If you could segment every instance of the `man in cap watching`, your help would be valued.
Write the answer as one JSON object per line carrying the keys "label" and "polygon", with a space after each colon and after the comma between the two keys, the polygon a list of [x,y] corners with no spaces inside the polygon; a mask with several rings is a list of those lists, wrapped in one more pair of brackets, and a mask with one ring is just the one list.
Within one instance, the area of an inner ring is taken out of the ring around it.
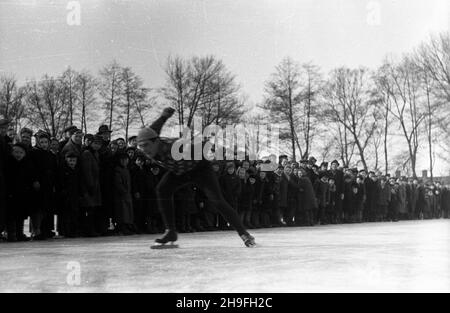
{"label": "man in cap watching", "polygon": [[79,130],[78,129],[76,126],[72,125],[64,129],[64,138],[60,143],[60,148],[59,150],[61,151],[69,141],[75,131]]}
{"label": "man in cap watching", "polygon": [[65,155],[69,152],[73,153],[80,157],[82,152],[83,134],[81,130],[77,129],[75,130],[74,130],[70,139],[61,151],[62,161],[64,160]]}
{"label": "man in cap watching", "polygon": [[[138,135],[138,144],[140,148],[148,157],[167,170],[157,187],[157,195],[159,208],[166,227],[166,231],[162,238],[157,239],[153,248],[163,247],[169,242],[174,243],[177,239],[177,234],[175,224],[175,214],[172,202],[172,198],[175,191],[182,187],[190,184],[194,184],[202,189],[208,198],[228,222],[235,228],[247,247],[255,247],[255,240],[245,229],[236,212],[226,201],[223,196],[217,177],[214,172],[209,161],[205,160],[203,157],[199,160],[192,160],[188,159],[174,160],[171,152],[173,144],[178,140],[159,137],[162,128],[165,123],[176,111],[172,108],[166,108],[159,119],[158,119],[149,127],[141,129]],[[191,145],[191,151],[195,150]]]}

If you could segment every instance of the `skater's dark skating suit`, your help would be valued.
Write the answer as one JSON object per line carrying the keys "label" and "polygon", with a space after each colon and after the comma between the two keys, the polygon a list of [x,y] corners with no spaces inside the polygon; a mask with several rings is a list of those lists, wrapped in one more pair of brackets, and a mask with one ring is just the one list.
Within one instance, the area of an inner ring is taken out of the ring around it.
{"label": "skater's dark skating suit", "polygon": [[[231,225],[237,231],[239,235],[248,234],[240,220],[237,213],[223,197],[218,179],[211,166],[209,161],[204,159],[200,160],[182,160],[176,161],[172,158],[171,151],[172,144],[178,139],[171,139],[161,138],[163,155],[160,153],[154,157],[154,161],[167,170],[166,174],[163,176],[156,189],[159,207],[162,217],[167,229],[171,230],[175,230],[175,212],[173,204],[173,194],[179,189],[188,185],[195,185],[203,190],[208,199],[215,207],[219,212]],[[150,127],[159,134],[168,117],[166,116],[160,116]]]}

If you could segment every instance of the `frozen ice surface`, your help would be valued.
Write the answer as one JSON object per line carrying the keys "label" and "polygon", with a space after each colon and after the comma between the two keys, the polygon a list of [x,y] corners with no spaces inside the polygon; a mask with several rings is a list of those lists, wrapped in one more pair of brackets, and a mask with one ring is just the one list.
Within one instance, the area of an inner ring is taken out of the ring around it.
{"label": "frozen ice surface", "polygon": [[[252,230],[260,247],[247,249],[234,231],[179,234],[180,249],[158,250],[148,249],[157,235],[81,239],[67,239],[39,242],[0,244],[0,292],[317,292],[337,292],[356,291],[367,292],[450,291],[450,220],[433,220],[392,223],[378,223],[322,226],[298,228],[280,228]],[[74,279],[74,273],[68,264],[80,264],[79,285]]]}

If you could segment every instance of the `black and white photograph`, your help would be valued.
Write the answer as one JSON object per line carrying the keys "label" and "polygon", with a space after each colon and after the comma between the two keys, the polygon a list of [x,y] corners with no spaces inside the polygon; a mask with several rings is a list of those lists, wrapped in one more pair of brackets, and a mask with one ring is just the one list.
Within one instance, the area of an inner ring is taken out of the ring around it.
{"label": "black and white photograph", "polygon": [[18,0],[0,0],[0,293],[138,293],[165,294],[164,308],[182,311],[265,311],[280,308],[282,294],[319,293],[450,293],[450,2],[446,0]]}

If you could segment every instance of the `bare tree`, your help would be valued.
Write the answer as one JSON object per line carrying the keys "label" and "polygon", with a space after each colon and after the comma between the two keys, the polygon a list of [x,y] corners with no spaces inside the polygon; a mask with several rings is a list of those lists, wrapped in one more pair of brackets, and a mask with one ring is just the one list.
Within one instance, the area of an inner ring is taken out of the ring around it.
{"label": "bare tree", "polygon": [[25,90],[24,88],[18,86],[16,78],[12,75],[2,75],[0,78],[0,113],[3,117],[11,120],[16,131],[20,122],[25,116],[26,112],[24,108],[23,101]]}
{"label": "bare tree", "polygon": [[369,98],[370,86],[366,83],[369,81],[368,76],[368,70],[363,68],[353,70],[346,68],[340,68],[333,71],[330,76],[325,92],[325,114],[331,122],[341,124],[345,131],[348,131],[358,150],[360,159],[363,166],[367,170],[367,165],[365,151],[377,127],[376,122],[372,118],[373,106]]}
{"label": "bare tree", "polygon": [[143,80],[135,73],[134,73],[130,67],[125,67],[122,69],[120,81],[122,82],[122,97],[123,101],[119,103],[117,107],[120,126],[125,130],[125,138],[128,139],[129,135],[129,129],[136,120],[140,118],[142,123],[144,114],[147,107],[145,103],[147,99],[148,89],[143,87]]}
{"label": "bare tree", "polygon": [[299,142],[296,127],[298,120],[297,112],[300,110],[301,98],[300,70],[299,65],[290,58],[287,57],[277,66],[269,81],[265,85],[265,102],[263,107],[270,112],[271,120],[280,125],[287,125],[285,129],[280,129],[280,139],[290,141],[292,157],[295,162],[296,158],[296,146],[300,151],[300,155],[303,155]]}
{"label": "bare tree", "polygon": [[26,105],[28,112],[28,117],[31,124],[44,130],[54,137],[59,137],[69,122],[67,106],[67,102],[65,100],[65,87],[61,80],[47,75],[44,75],[42,79],[38,82],[34,81],[29,82],[26,86]]}
{"label": "bare tree", "polygon": [[302,75],[301,82],[302,86],[301,95],[302,106],[301,107],[300,123],[301,127],[300,132],[303,133],[303,137],[305,149],[303,156],[304,160],[308,158],[311,150],[311,146],[314,135],[317,113],[319,104],[318,100],[323,84],[322,78],[319,67],[310,63],[304,63],[301,68],[302,69],[301,74]]}
{"label": "bare tree", "polygon": [[384,137],[383,144],[384,152],[385,174],[389,174],[389,158],[388,139],[390,128],[391,123],[392,125],[392,118],[390,113],[392,108],[392,100],[391,96],[393,91],[391,81],[389,77],[390,70],[392,66],[387,59],[386,59],[381,67],[378,69],[373,78],[375,85],[372,94],[372,99],[374,103],[378,108],[377,113],[383,121],[382,130],[382,136]]}
{"label": "bare tree", "polygon": [[65,70],[60,78],[63,88],[63,96],[62,100],[68,103],[66,106],[68,114],[68,123],[73,126],[74,120],[74,116],[77,105],[76,103],[77,99],[77,85],[76,81],[79,74],[74,70],[70,67],[66,70]]}
{"label": "bare tree", "polygon": [[85,71],[78,74],[76,78],[76,91],[77,101],[79,105],[80,118],[80,122],[81,128],[86,134],[88,131],[88,117],[94,114],[93,106],[95,105],[97,100],[96,95],[98,83],[94,76],[88,72]]}
{"label": "bare tree", "polygon": [[109,124],[110,129],[112,129],[116,111],[117,109],[116,107],[121,103],[122,85],[122,80],[121,82],[122,74],[122,69],[120,65],[115,61],[114,61],[100,70],[100,94],[104,102],[103,108],[104,108],[106,114],[106,118]]}
{"label": "bare tree", "polygon": [[390,94],[392,101],[392,105],[390,112],[395,119],[399,122],[401,130],[408,145],[411,168],[413,176],[417,178],[416,171],[417,156],[420,140],[420,132],[419,128],[426,116],[421,109],[420,104],[421,91],[420,88],[421,81],[420,80],[419,69],[409,56],[405,56],[401,62],[395,65],[389,62],[387,82],[391,87],[387,89]]}

